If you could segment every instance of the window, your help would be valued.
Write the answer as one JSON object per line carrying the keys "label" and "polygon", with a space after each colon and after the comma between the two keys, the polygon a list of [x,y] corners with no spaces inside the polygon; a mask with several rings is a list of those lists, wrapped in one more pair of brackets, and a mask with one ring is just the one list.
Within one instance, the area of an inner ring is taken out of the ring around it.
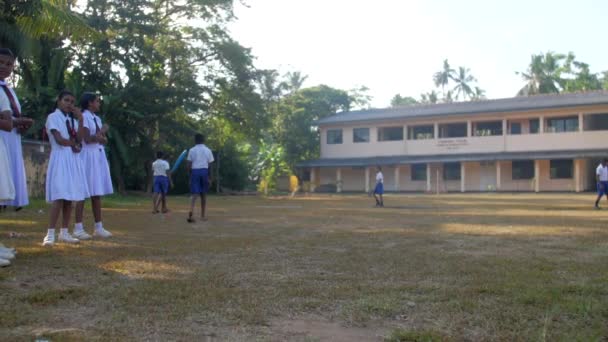
{"label": "window", "polygon": [[608,114],[592,114],[584,116],[584,130],[589,131],[608,130]]}
{"label": "window", "polygon": [[440,138],[450,138],[463,137],[467,137],[467,123],[456,123],[452,124],[443,124],[439,125]]}
{"label": "window", "polygon": [[426,181],[427,179],[427,165],[425,164],[412,164],[411,167],[411,180],[414,181]]}
{"label": "window", "polygon": [[451,163],[445,163],[443,169],[443,176],[444,180],[460,180],[461,178],[461,170],[460,163],[458,162],[455,162]]}
{"label": "window", "polygon": [[474,136],[493,136],[502,135],[502,121],[493,121],[491,122],[479,122],[475,123],[475,129]]}
{"label": "window", "polygon": [[522,161],[512,161],[512,180],[534,179],[534,161],[530,160],[526,160]]}
{"label": "window", "polygon": [[539,119],[531,119],[529,120],[530,134],[535,134],[539,133],[540,121]]}
{"label": "window", "polygon": [[403,128],[402,126],[399,126],[395,127],[379,127],[378,130],[378,141],[394,141],[403,140]]}
{"label": "window", "polygon": [[571,117],[555,118],[547,119],[547,132],[574,132],[578,131],[578,116],[573,116]]}
{"label": "window", "polygon": [[340,129],[331,129],[327,131],[327,144],[342,144],[342,130]]}
{"label": "window", "polygon": [[514,122],[510,123],[510,134],[513,135],[520,135],[521,133],[521,123],[517,122]]}
{"label": "window", "polygon": [[425,125],[423,126],[415,126],[409,127],[409,131],[408,138],[410,140],[418,140],[433,139],[434,137],[434,126],[432,125]]}
{"label": "window", "polygon": [[356,143],[360,143],[369,142],[370,140],[370,133],[369,128],[354,128],[353,131],[353,142]]}
{"label": "window", "polygon": [[550,160],[550,179],[571,179],[573,176],[573,161],[568,159],[569,160]]}

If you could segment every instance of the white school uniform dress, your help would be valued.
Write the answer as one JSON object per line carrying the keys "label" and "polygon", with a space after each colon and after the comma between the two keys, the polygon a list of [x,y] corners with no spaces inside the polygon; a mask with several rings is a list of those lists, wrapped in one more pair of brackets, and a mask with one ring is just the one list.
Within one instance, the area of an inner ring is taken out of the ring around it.
{"label": "white school uniform dress", "polygon": [[[104,146],[98,143],[87,143],[83,142],[83,148],[80,154],[86,175],[87,185],[91,196],[101,196],[114,193],[111,179],[109,166],[105,152]],[[87,109],[83,113],[83,127],[88,128],[90,135],[94,136],[102,126],[101,118]]]}
{"label": "white school uniform dress", "polygon": [[11,175],[12,172],[7,150],[4,141],[0,138],[0,200],[13,200],[15,196],[15,190],[13,182]]}
{"label": "white school uniform dress", "polygon": [[[6,205],[18,207],[29,205],[29,198],[28,194],[25,168],[23,158],[21,139],[21,136],[14,127],[11,132],[0,130],[0,138],[4,140],[5,146],[8,153],[8,158],[10,165],[12,178],[15,190],[14,200],[2,202],[0,202],[0,205]],[[10,101],[4,91],[0,87],[0,111],[8,110],[12,112]],[[9,87],[9,90],[12,94],[19,112],[22,110],[18,99],[13,89]],[[5,81],[0,81],[0,85],[6,85]]]}
{"label": "white school uniform dress", "polygon": [[[51,146],[51,154],[47,169],[46,184],[46,201],[50,202],[61,199],[72,201],[82,201],[89,196],[88,188],[85,179],[85,174],[79,154],[73,152],[70,146],[62,146],[57,143],[51,130],[57,130],[64,139],[68,139],[69,135],[66,120],[72,121],[66,115],[58,109],[47,117],[46,128]],[[78,121],[74,120],[74,129],[78,131]]]}

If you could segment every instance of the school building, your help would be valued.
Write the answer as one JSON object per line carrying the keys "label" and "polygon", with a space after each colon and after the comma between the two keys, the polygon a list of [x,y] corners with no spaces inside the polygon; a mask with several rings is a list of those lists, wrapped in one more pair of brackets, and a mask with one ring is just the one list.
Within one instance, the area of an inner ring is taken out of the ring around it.
{"label": "school building", "polygon": [[298,165],[309,182],[311,190],[348,191],[369,191],[373,189],[377,164],[382,167],[385,191],[404,192],[452,192],[525,191],[531,192],[554,191],[568,191],[577,192],[595,189],[595,170],[599,160],[608,157],[608,91],[531,96],[501,99],[365,110],[340,113],[317,121],[320,133],[320,159],[303,161]]}

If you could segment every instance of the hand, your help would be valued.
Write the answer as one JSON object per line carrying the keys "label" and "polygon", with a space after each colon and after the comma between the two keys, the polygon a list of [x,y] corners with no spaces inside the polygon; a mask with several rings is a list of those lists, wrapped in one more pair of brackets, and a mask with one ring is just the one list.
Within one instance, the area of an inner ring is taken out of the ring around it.
{"label": "hand", "polygon": [[80,108],[77,107],[72,105],[71,107],[71,111],[75,119],[79,120],[79,122],[82,118],[82,113],[80,109]]}
{"label": "hand", "polygon": [[103,124],[100,130],[102,134],[106,135],[105,134],[108,132],[109,128],[109,125],[107,124]]}
{"label": "hand", "polygon": [[0,118],[7,120],[12,118],[12,112],[10,110],[0,111]]}

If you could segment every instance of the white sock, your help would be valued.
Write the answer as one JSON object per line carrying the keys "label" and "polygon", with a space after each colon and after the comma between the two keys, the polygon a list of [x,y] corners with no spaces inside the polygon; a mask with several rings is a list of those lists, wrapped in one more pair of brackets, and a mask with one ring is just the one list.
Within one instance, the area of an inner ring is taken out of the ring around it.
{"label": "white sock", "polygon": [[60,234],[69,234],[68,232],[68,228],[61,228],[60,230]]}
{"label": "white sock", "polygon": [[54,238],[55,233],[55,229],[53,228],[49,228],[47,231],[47,236],[53,236]]}
{"label": "white sock", "polygon": [[95,229],[98,230],[98,231],[103,229],[103,226],[101,221],[99,222],[95,222]]}
{"label": "white sock", "polygon": [[83,225],[83,223],[81,222],[79,223],[75,223],[74,228],[74,230],[75,232],[82,231],[84,230]]}

